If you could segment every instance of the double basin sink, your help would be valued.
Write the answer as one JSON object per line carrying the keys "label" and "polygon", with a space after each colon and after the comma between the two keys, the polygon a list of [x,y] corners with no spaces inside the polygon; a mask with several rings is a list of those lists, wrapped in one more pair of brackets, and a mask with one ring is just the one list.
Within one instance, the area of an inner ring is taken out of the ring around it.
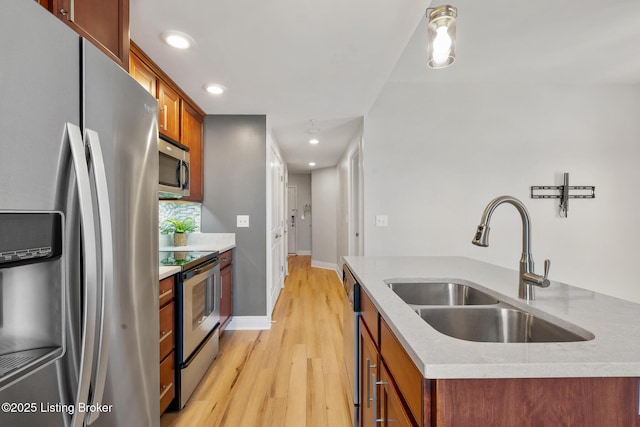
{"label": "double basin sink", "polygon": [[543,318],[504,302],[495,297],[464,283],[438,282],[411,282],[391,281],[386,284],[425,321],[440,333],[463,340],[479,342],[508,343],[539,343],[587,341],[594,338],[593,334],[576,326],[549,316]]}

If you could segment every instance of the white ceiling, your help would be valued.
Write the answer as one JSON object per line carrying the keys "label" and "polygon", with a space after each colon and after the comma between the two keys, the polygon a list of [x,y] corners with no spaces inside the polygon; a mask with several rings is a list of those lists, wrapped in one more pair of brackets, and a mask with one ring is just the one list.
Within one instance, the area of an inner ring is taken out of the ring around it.
{"label": "white ceiling", "polygon": [[426,49],[426,19],[421,20],[415,33],[402,55],[389,80],[396,81],[438,83],[483,82],[513,82],[575,84],[640,84],[640,0],[548,0],[507,2],[503,0],[497,1],[451,0],[458,9],[456,62],[446,69],[425,71],[424,60]]}
{"label": "white ceiling", "polygon": [[[640,84],[640,0],[611,0],[605,3],[593,0],[484,1],[458,0],[449,2],[458,8],[457,60],[452,67],[432,71],[425,66],[426,39],[425,11],[431,0],[215,0],[131,0],[131,38],[208,114],[266,114],[274,135],[292,172],[309,171],[308,161],[316,161],[316,168],[335,165],[386,81],[433,83],[475,82],[531,82]],[[174,50],[161,41],[160,32],[176,30],[189,34],[195,41],[195,47],[186,51]],[[217,82],[229,89],[223,96],[215,97],[205,93],[203,85]],[[317,146],[308,145],[310,120],[314,120],[321,143]]]}
{"label": "white ceiling", "polygon": [[[167,0],[131,0],[131,37],[207,114],[266,114],[290,171],[309,170],[308,162],[315,161],[318,168],[335,165],[392,71],[400,55],[426,10],[429,0],[272,0],[268,1],[228,0],[183,0],[179,2]],[[160,34],[168,29],[188,33],[195,41],[195,46],[187,51],[178,51],[162,43]],[[216,82],[229,89],[223,96],[213,97],[203,90],[204,84]],[[321,143],[313,148],[308,144],[309,120],[315,121]]]}

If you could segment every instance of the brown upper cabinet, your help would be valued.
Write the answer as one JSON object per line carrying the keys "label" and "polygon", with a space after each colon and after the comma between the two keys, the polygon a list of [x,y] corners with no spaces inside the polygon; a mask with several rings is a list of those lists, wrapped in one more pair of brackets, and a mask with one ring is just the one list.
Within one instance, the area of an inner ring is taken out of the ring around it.
{"label": "brown upper cabinet", "polygon": [[190,162],[190,195],[182,200],[199,201],[203,201],[203,118],[199,115],[195,109],[185,102],[182,102],[181,125],[181,137],[180,142],[189,148]]}
{"label": "brown upper cabinet", "polygon": [[161,80],[158,80],[158,111],[159,115],[158,122],[159,132],[164,135],[176,141],[180,141],[180,112],[181,100],[178,93]]}
{"label": "brown upper cabinet", "polygon": [[83,37],[89,40],[128,72],[129,62],[129,48],[130,44],[129,33],[129,0],[40,0],[38,2]]}
{"label": "brown upper cabinet", "polygon": [[132,42],[129,64],[129,74],[158,100],[158,128],[161,135],[173,141],[181,144],[189,148],[190,160],[190,196],[181,199],[187,201],[202,202],[204,193],[203,182],[203,126],[205,114],[139,47]]}
{"label": "brown upper cabinet", "polygon": [[139,83],[151,94],[155,97],[157,96],[157,77],[149,67],[140,59],[136,55],[132,54],[130,57],[129,70],[130,75]]}

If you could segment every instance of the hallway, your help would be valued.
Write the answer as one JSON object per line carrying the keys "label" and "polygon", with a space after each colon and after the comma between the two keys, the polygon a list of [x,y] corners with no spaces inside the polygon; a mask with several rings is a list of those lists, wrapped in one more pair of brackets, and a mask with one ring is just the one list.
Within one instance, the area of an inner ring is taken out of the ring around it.
{"label": "hallway", "polygon": [[352,416],[346,393],[347,385],[342,356],[342,305],[344,298],[340,281],[334,271],[310,268],[311,256],[290,256],[289,261],[290,273],[274,309],[272,329],[268,331],[225,331],[221,338],[219,355],[183,411],[166,413],[161,420],[161,427],[236,427],[271,426],[346,427],[352,425]]}

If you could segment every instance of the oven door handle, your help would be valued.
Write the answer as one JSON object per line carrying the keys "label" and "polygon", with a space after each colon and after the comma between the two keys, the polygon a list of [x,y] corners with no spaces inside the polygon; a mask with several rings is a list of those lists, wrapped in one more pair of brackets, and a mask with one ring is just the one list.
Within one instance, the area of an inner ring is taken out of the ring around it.
{"label": "oven door handle", "polygon": [[203,267],[199,267],[194,270],[193,271],[194,275],[198,275],[206,272],[213,269],[215,265],[211,264],[210,265]]}
{"label": "oven door handle", "polygon": [[183,275],[183,279],[188,279],[201,274],[205,273],[219,265],[220,264],[217,258],[206,263],[191,270],[186,271]]}

